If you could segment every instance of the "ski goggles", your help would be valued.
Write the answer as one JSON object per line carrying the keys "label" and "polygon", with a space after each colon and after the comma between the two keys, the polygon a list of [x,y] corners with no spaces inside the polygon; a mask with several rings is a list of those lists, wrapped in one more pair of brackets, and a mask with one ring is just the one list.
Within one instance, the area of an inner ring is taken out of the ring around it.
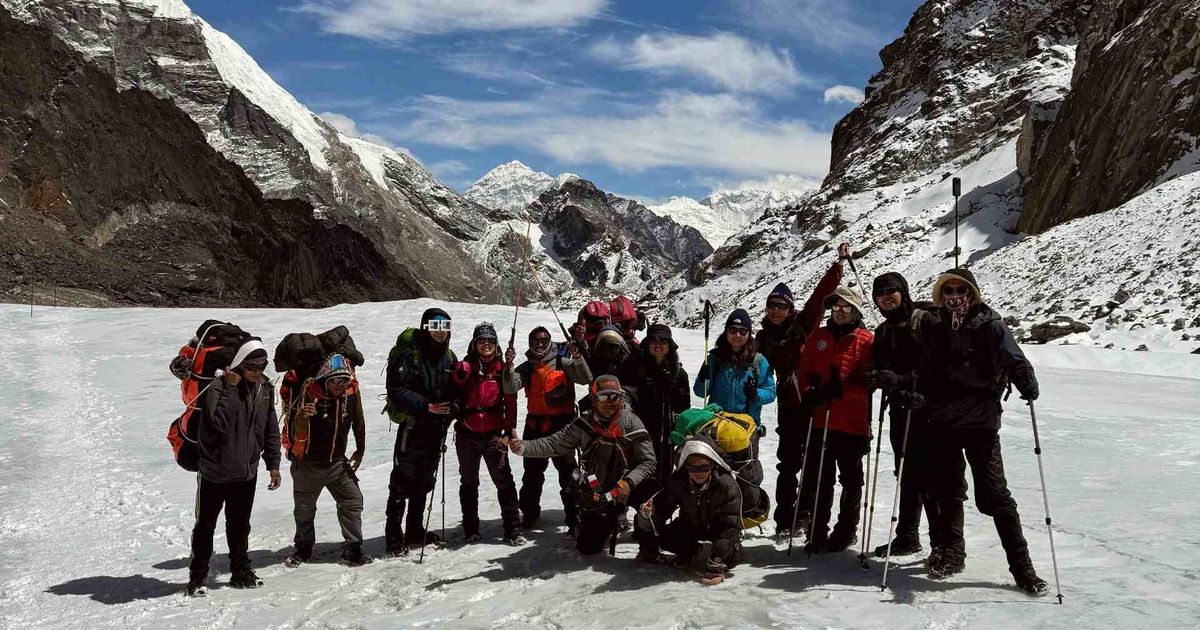
{"label": "ski goggles", "polygon": [[428,331],[435,332],[451,332],[452,326],[451,320],[445,319],[433,319],[422,325],[422,328]]}
{"label": "ski goggles", "polygon": [[900,292],[900,289],[896,287],[882,287],[873,292],[873,297],[881,297]]}
{"label": "ski goggles", "polygon": [[685,464],[685,467],[688,472],[697,474],[702,473],[706,473],[711,472],[712,468],[712,464]]}
{"label": "ski goggles", "polygon": [[328,359],[330,370],[330,372],[351,371],[352,367],[348,360],[343,355],[335,354]]}
{"label": "ski goggles", "polygon": [[615,390],[604,390],[606,391],[594,392],[593,395],[597,401],[610,402],[619,401],[622,397],[622,392]]}
{"label": "ski goggles", "polygon": [[340,376],[328,379],[328,383],[333,386],[340,386],[349,384],[352,379],[348,376]]}

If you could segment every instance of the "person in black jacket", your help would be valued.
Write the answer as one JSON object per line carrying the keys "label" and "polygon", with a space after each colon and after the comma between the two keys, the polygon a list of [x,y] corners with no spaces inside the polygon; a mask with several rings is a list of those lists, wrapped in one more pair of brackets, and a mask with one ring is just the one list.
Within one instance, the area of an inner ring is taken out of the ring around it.
{"label": "person in black jacket", "polygon": [[[285,561],[286,566],[297,567],[310,559],[316,539],[314,522],[318,497],[326,489],[336,502],[338,519],[344,540],[340,562],[348,566],[358,567],[372,560],[362,552],[362,522],[363,496],[355,473],[360,465],[365,451],[365,426],[359,386],[351,362],[339,354],[333,354],[325,360],[314,379],[298,382],[293,372],[286,378],[280,394],[284,400],[285,430],[283,434],[285,451],[290,462],[296,528],[294,551]],[[348,459],[346,453],[351,429],[354,435],[356,450]]]}
{"label": "person in black jacket", "polygon": [[408,329],[401,336],[389,357],[386,380],[388,405],[404,418],[396,438],[386,511],[385,537],[387,553],[393,557],[407,555],[411,545],[438,544],[442,541],[438,535],[425,531],[422,517],[428,494],[433,490],[440,457],[445,446],[447,429],[459,412],[451,382],[456,356],[449,348],[451,319],[443,309],[429,308],[422,316],[420,329]]}
{"label": "person in black jacket", "polygon": [[[653,531],[639,553],[638,560],[652,561],[657,559],[659,547],[677,554],[674,564],[683,568],[692,562],[703,541],[712,541],[710,557],[701,575],[713,583],[723,579],[727,570],[736,566],[742,559],[741,535],[742,515],[742,497],[730,466],[707,438],[700,437],[686,441],[681,450],[679,467],[667,480],[665,486],[653,499],[642,506],[640,515],[652,523]],[[678,516],[667,522],[678,509]]]}
{"label": "person in black jacket", "polygon": [[204,393],[203,405],[204,415],[198,431],[199,469],[197,482],[196,521],[192,534],[190,572],[187,594],[191,596],[207,595],[207,580],[217,519],[224,506],[231,573],[230,586],[237,588],[259,588],[264,583],[252,570],[248,553],[250,523],[260,458],[266,465],[270,476],[268,491],[280,487],[280,440],[272,386],[263,376],[269,357],[260,340],[253,338],[241,345],[223,375],[213,380]]}
{"label": "person in black jacket", "polygon": [[[927,492],[929,458],[926,414],[922,406],[924,399],[913,386],[913,377],[925,364],[925,351],[920,336],[924,325],[933,317],[928,310],[914,306],[906,279],[900,273],[888,272],[876,277],[873,284],[874,303],[885,318],[876,329],[872,349],[874,369],[867,374],[866,381],[869,388],[882,390],[889,410],[889,436],[895,460],[894,474],[899,474],[900,452],[904,446],[906,457],[895,535],[890,547],[891,556],[902,556],[920,553],[922,549],[919,536],[922,507],[932,523],[936,509],[931,492]],[[886,543],[873,550],[876,557],[885,557],[890,546]],[[906,421],[908,425],[907,443],[903,444]],[[941,546],[936,542],[931,541],[933,547]]]}
{"label": "person in black jacket", "polygon": [[963,527],[963,454],[970,465],[975,491],[976,503],[981,512],[992,517],[1017,585],[1028,593],[1041,596],[1048,592],[1047,583],[1034,572],[1016,505],[1008,489],[1002,462],[999,434],[1002,408],[1001,398],[1011,383],[1025,400],[1036,400],[1039,393],[1035,372],[999,315],[984,303],[975,277],[967,269],[953,269],[940,275],[932,287],[936,318],[923,327],[922,340],[929,359],[917,385],[929,395],[927,414],[930,425],[930,459],[935,464],[933,489],[938,512],[935,539],[943,546],[935,548],[928,561],[929,576],[938,580],[963,571],[966,557]]}
{"label": "person in black jacket", "polygon": [[673,445],[669,439],[674,426],[674,416],[690,407],[691,397],[688,375],[681,365],[678,355],[678,345],[673,341],[671,328],[664,324],[653,324],[648,329],[646,337],[642,342],[643,357],[638,366],[638,377],[628,389],[634,396],[634,411],[641,420],[654,441],[658,468],[657,479],[660,487],[673,472]]}

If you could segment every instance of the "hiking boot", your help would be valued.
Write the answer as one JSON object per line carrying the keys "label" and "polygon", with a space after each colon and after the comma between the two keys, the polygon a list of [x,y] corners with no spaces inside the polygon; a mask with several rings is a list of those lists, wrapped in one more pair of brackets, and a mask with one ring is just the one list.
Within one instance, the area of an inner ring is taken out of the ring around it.
{"label": "hiking boot", "polygon": [[520,524],[523,529],[535,529],[540,519],[540,515],[536,513],[525,513],[522,518]]}
{"label": "hiking boot", "polygon": [[261,587],[265,584],[262,579],[258,577],[252,569],[242,569],[232,574],[228,585],[233,588],[244,589],[256,589]]}
{"label": "hiking boot", "polygon": [[473,533],[465,535],[465,544],[470,545],[478,544],[482,541],[481,536],[477,533]]}
{"label": "hiking boot", "polygon": [[207,580],[207,575],[192,575],[186,587],[186,595],[189,597],[198,597],[196,598],[206,597],[208,593]]}
{"label": "hiking boot", "polygon": [[640,549],[635,559],[638,561],[646,563],[659,563],[662,559],[662,555],[656,550],[647,548],[645,549]]}
{"label": "hiking boot", "polygon": [[824,548],[824,552],[838,552],[846,550],[856,544],[858,540],[857,531],[847,531],[835,529],[826,542]]}
{"label": "hiking boot", "polygon": [[410,554],[410,549],[406,544],[401,544],[395,547],[391,547],[386,550],[386,554],[390,557],[395,558],[405,557]]}
{"label": "hiking boot", "polygon": [[284,561],[285,566],[292,568],[297,567],[304,563],[309,561],[311,557],[312,551],[311,547],[296,547],[292,554],[289,555]]}
{"label": "hiking boot", "polygon": [[[898,537],[891,542],[891,556],[905,556],[920,553],[923,549],[919,541],[912,539],[902,539]],[[878,546],[874,551],[874,556],[878,558],[883,558],[888,556],[888,544]]]}
{"label": "hiking boot", "polygon": [[373,559],[363,553],[360,545],[351,545],[344,548],[338,563],[348,567],[359,567],[372,562]]}
{"label": "hiking boot", "polygon": [[445,547],[445,543],[441,536],[434,532],[425,532],[423,541],[420,533],[410,536],[406,534],[404,543],[409,547],[419,547],[423,545],[431,546],[435,548],[441,548]]}
{"label": "hiking boot", "polygon": [[944,554],[944,548],[933,546],[929,555],[924,562],[924,566],[927,568],[941,562],[941,559]]}
{"label": "hiking boot", "polygon": [[775,534],[776,540],[781,541],[786,541],[792,539],[794,535],[793,531],[787,528],[777,528]]}
{"label": "hiking boot", "polygon": [[827,540],[822,540],[819,539],[807,542],[804,546],[804,551],[810,555],[823,553],[827,551],[826,546]]}
{"label": "hiking boot", "polygon": [[626,511],[622,511],[618,516],[618,526],[620,532],[626,532],[632,529],[632,525],[630,520]]}
{"label": "hiking boot", "polygon": [[507,545],[516,547],[525,545],[528,541],[519,530],[513,530],[505,534],[502,541]]}
{"label": "hiking boot", "polygon": [[691,565],[693,558],[692,556],[677,555],[672,561],[671,563],[673,567],[679,569],[683,569]]}
{"label": "hiking boot", "polygon": [[928,563],[928,578],[936,580],[945,579],[962,572],[965,568],[965,560],[949,553],[944,553],[934,562]]}
{"label": "hiking boot", "polygon": [[1047,595],[1049,591],[1048,583],[1031,570],[1029,572],[1021,576],[1016,579],[1017,586],[1027,594],[1031,596],[1039,597]]}

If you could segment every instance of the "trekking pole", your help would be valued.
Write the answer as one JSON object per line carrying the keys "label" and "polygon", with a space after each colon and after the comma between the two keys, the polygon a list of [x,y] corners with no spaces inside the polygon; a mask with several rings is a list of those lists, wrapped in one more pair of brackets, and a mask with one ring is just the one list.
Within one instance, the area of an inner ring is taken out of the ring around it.
{"label": "trekking pole", "polygon": [[1035,444],[1035,452],[1037,459],[1042,492],[1046,514],[1045,520],[1049,538],[1058,602],[1061,606],[1063,602],[1053,536],[1052,525],[1041,452],[1040,439],[1037,426],[1035,408],[1032,400],[1027,401],[1030,410],[1032,427]]}
{"label": "trekking pole", "polygon": [[[527,267],[531,273],[543,297],[546,301],[567,342],[570,342],[572,338],[559,316],[548,291],[546,289],[540,278],[540,276],[532,264],[530,257],[531,243],[527,232],[526,240],[528,245],[526,251],[525,261]],[[516,232],[509,225],[510,231]],[[527,223],[527,230],[529,226]]]}
{"label": "trekking pole", "polygon": [[952,180],[952,193],[955,199],[954,210],[955,218],[954,222],[955,226],[955,247],[953,251],[955,262],[955,268],[959,268],[959,256],[961,252],[959,245],[959,198],[961,194],[961,179],[955,176]]}
{"label": "trekking pole", "polygon": [[[710,313],[713,308],[709,300],[705,300],[703,307],[704,331],[704,353],[705,365],[710,368],[709,363],[709,343],[710,321]],[[711,379],[711,373],[706,376],[704,387],[704,406],[708,406],[709,392],[709,383]]]}
{"label": "trekking pole", "polygon": [[444,545],[446,538],[446,527],[445,523],[446,511],[446,484],[445,477],[446,473],[445,460],[446,447],[444,443],[441,452],[441,474],[442,478],[441,491],[441,532],[440,536]]}
{"label": "trekking pole", "polygon": [[817,512],[819,505],[819,499],[821,491],[821,485],[823,469],[823,462],[825,457],[830,419],[832,407],[832,401],[828,401],[824,427],[822,437],[822,443],[818,465],[816,490],[814,494],[814,504],[807,538],[810,544],[813,539],[813,534],[815,530],[815,523],[817,519]]}
{"label": "trekking pole", "polygon": [[[432,496],[435,489],[430,489],[430,498],[424,525],[424,529],[420,554],[417,563],[422,564],[425,553],[425,549],[428,541],[428,529],[431,519],[433,508]],[[444,456],[446,448],[445,442],[448,430],[444,432],[441,444],[442,461],[443,465],[440,467],[444,476]],[[443,520],[444,518],[444,483],[442,484],[443,500]],[[437,476],[435,470],[434,480],[435,488],[437,484]]]}
{"label": "trekking pole", "polygon": [[[861,296],[866,297],[865,291],[865,287],[858,272],[853,256],[847,256],[847,261],[855,278],[855,280],[859,288],[859,292]],[[842,244],[848,248],[849,249],[847,244]]]}
{"label": "trekking pole", "polygon": [[[812,418],[810,412],[808,419],[806,436],[797,485],[797,496],[794,503],[793,516],[791,523],[791,528],[789,533],[788,550],[787,555],[790,556],[793,545],[801,495],[802,495],[803,483],[807,461],[807,454],[809,447],[812,430]],[[794,386],[796,390],[798,399],[800,398],[800,393],[797,376],[793,381]]]}
{"label": "trekking pole", "polygon": [[[869,495],[869,499],[864,498],[864,511],[867,517],[864,521],[864,535],[862,549],[859,557],[863,568],[869,568],[867,552],[870,548],[870,540],[872,531],[875,503],[877,496],[877,482],[882,460],[881,455],[881,448],[884,417],[888,401],[881,392],[881,400],[878,421],[878,432],[875,453],[876,465],[873,473]],[[870,473],[870,454],[868,450],[868,464],[867,469]]]}
{"label": "trekking pole", "polygon": [[[901,489],[906,458],[907,442],[911,423],[912,409],[910,405],[906,411],[904,428],[899,456],[899,463],[897,473],[897,481],[894,494],[893,507],[889,523],[887,550],[885,556],[885,564],[881,586],[881,592],[886,590],[888,572],[890,567],[890,558],[895,528],[898,522],[897,514],[901,493]],[[912,391],[916,391],[916,373],[911,376]]]}

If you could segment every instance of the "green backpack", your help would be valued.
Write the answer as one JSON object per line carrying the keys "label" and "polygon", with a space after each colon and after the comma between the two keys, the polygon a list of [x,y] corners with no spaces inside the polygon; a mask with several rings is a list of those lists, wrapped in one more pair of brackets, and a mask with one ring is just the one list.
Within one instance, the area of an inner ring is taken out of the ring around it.
{"label": "green backpack", "polygon": [[[415,336],[418,329],[414,328],[406,328],[397,338],[395,344],[389,352],[386,369],[389,373],[393,369],[415,370],[419,369],[420,357],[419,345],[416,341]],[[385,404],[381,413],[388,416],[391,421],[398,425],[405,425],[410,417],[408,413],[400,409],[395,408],[385,394]]]}

